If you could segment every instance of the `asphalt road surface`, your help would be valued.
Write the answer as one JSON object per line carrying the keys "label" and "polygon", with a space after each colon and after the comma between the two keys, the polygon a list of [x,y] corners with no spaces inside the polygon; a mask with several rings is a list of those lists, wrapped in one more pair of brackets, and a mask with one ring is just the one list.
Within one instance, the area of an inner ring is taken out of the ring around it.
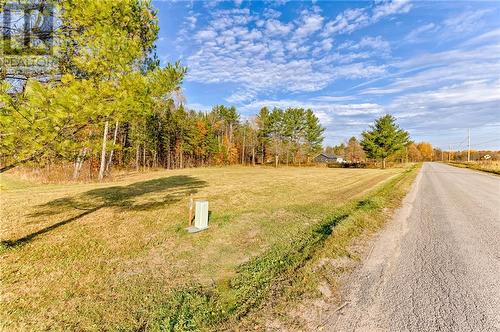
{"label": "asphalt road surface", "polygon": [[418,176],[413,188],[405,199],[403,206],[396,214],[395,218],[377,237],[366,260],[350,277],[344,293],[347,305],[336,313],[328,330],[341,331],[500,331],[500,177],[479,172],[436,163],[425,163]]}

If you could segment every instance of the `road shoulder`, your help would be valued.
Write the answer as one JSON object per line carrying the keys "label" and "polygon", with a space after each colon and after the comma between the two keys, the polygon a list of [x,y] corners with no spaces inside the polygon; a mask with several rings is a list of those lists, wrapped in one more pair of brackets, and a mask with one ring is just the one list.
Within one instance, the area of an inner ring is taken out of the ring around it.
{"label": "road shoulder", "polygon": [[329,320],[329,324],[325,326],[326,330],[353,331],[369,331],[386,330],[387,327],[380,326],[384,323],[380,318],[385,315],[384,309],[375,301],[379,296],[379,291],[387,281],[386,276],[391,274],[391,270],[395,267],[395,263],[400,254],[401,242],[408,230],[408,219],[412,212],[422,178],[421,170],[415,180],[410,191],[404,199],[400,208],[395,211],[393,216],[382,230],[366,241],[363,260],[353,271],[342,276],[341,299],[342,305],[333,312]]}

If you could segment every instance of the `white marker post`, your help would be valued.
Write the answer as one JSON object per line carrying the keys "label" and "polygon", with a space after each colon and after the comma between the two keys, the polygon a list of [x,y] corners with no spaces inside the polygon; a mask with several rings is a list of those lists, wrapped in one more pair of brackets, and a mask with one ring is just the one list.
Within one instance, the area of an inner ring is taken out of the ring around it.
{"label": "white marker post", "polygon": [[198,232],[204,230],[208,228],[208,216],[209,212],[208,207],[208,201],[206,200],[196,200],[195,203],[195,219],[194,226],[188,227],[187,230],[189,233],[193,233]]}

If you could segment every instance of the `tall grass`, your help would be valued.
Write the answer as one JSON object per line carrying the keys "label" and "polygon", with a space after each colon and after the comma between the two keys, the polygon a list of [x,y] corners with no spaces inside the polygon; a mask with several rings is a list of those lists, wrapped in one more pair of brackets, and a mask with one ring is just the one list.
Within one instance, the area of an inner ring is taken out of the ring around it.
{"label": "tall grass", "polygon": [[500,161],[489,161],[486,160],[482,161],[460,162],[448,162],[450,165],[463,168],[468,168],[472,169],[491,173],[498,174],[500,175]]}

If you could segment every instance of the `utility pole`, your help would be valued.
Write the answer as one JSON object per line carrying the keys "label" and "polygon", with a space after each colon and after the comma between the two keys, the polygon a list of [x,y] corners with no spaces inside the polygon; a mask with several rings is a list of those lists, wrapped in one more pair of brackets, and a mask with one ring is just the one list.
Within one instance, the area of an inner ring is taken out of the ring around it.
{"label": "utility pole", "polygon": [[467,161],[470,162],[470,127],[468,130],[468,146]]}
{"label": "utility pole", "polygon": [[451,160],[451,145],[449,145],[448,158],[449,163]]}

